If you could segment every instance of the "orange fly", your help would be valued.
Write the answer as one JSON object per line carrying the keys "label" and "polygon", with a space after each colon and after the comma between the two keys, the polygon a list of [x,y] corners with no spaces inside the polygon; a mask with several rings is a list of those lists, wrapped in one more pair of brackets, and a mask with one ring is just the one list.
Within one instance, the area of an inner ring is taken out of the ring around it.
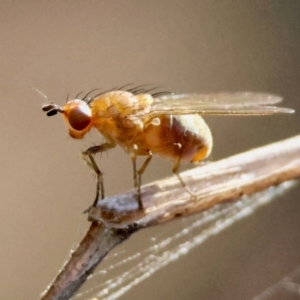
{"label": "orange fly", "polygon": [[[139,208],[143,209],[141,194],[141,177],[154,154],[173,161],[173,172],[179,179],[183,187],[185,185],[178,172],[179,167],[181,163],[201,161],[208,157],[211,152],[213,144],[211,131],[200,115],[268,115],[280,113],[294,113],[292,109],[278,107],[273,105],[282,102],[282,98],[275,95],[259,93],[240,92],[228,93],[199,94],[152,93],[140,87],[124,90],[118,89],[88,97],[93,91],[80,99],[70,100],[62,107],[52,103],[44,105],[43,110],[50,116],[61,113],[68,127],[70,136],[76,139],[82,139],[93,126],[104,136],[106,142],[100,145],[90,147],[82,153],[82,157],[86,162],[97,174],[97,194],[93,205],[96,205],[98,198],[104,199],[104,191],[102,173],[93,158],[96,153],[106,151],[119,145],[130,155],[133,163],[134,179],[134,185],[137,190],[137,199]],[[141,167],[137,170],[136,161],[137,156],[146,156],[145,160]]]}

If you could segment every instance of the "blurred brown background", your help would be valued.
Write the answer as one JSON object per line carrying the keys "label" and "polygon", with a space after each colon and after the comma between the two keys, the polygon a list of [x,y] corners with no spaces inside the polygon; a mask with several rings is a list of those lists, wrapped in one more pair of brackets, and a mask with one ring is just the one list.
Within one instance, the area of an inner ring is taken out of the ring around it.
{"label": "blurred brown background", "polygon": [[[1,62],[0,158],[1,194],[0,260],[1,266],[0,299],[36,299],[57,273],[70,251],[79,240],[88,225],[82,212],[94,199],[95,183],[90,171],[80,160],[79,152],[102,140],[97,134],[79,142],[70,139],[60,117],[47,118],[41,110],[44,99],[30,88],[34,87],[42,91],[54,102],[63,104],[68,93],[73,96],[80,92],[100,87],[104,89],[128,83],[157,85],[176,92],[241,91],[263,91],[282,95],[285,99],[284,105],[298,109],[298,115],[259,118],[223,117],[211,117],[208,121],[213,131],[215,143],[212,160],[291,136],[299,133],[300,65],[300,1],[209,1],[201,0],[169,1],[133,1],[4,1],[0,2]],[[122,299],[250,299],[300,265],[300,208],[298,187],[284,197],[237,224],[148,279],[125,295]],[[101,166],[105,173],[105,185],[108,196],[133,188],[130,160],[122,149],[114,149],[107,155],[102,155]],[[172,166],[156,158],[144,176],[145,183],[169,175]],[[166,228],[171,232],[173,223],[150,231],[144,230],[122,246],[135,247],[140,235],[154,236]]]}

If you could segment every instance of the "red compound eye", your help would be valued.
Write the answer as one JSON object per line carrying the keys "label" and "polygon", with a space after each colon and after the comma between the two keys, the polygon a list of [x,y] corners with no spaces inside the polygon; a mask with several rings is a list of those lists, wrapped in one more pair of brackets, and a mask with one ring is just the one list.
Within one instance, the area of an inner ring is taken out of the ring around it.
{"label": "red compound eye", "polygon": [[91,129],[92,125],[92,112],[88,104],[84,101],[79,99],[75,99],[67,102],[60,110],[62,113],[67,125],[69,128],[69,133],[72,138],[78,139],[82,139],[87,132]]}
{"label": "red compound eye", "polygon": [[86,105],[79,105],[71,109],[68,115],[68,121],[73,130],[80,131],[85,130],[90,124],[92,119],[91,117],[91,113],[90,108]]}

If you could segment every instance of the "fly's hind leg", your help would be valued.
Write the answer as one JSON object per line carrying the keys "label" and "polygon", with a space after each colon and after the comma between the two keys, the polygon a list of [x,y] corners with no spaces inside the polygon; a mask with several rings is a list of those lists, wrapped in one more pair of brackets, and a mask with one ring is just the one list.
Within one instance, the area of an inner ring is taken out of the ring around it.
{"label": "fly's hind leg", "polygon": [[99,198],[104,199],[105,197],[103,179],[103,174],[100,170],[96,162],[95,161],[94,156],[96,153],[100,153],[108,150],[116,146],[114,145],[116,144],[107,142],[108,143],[106,143],[88,148],[86,151],[82,152],[82,158],[92,170],[96,173],[97,181],[96,192],[96,196],[92,206],[96,206],[97,202]]}
{"label": "fly's hind leg", "polygon": [[195,197],[194,193],[189,189],[180,175],[178,171],[179,171],[180,164],[181,158],[181,153],[182,145],[179,143],[177,143],[173,145],[178,148],[178,154],[175,161],[172,171],[174,175],[176,175],[181,184],[189,194],[193,197]]}
{"label": "fly's hind leg", "polygon": [[133,164],[133,172],[134,182],[134,186],[137,190],[137,200],[139,207],[140,210],[143,210],[143,206],[141,196],[141,186],[142,184],[141,177],[151,160],[152,158],[152,154],[153,153],[149,152],[149,155],[140,168],[140,169],[137,170],[136,164],[136,160],[137,156],[134,154],[131,156]]}

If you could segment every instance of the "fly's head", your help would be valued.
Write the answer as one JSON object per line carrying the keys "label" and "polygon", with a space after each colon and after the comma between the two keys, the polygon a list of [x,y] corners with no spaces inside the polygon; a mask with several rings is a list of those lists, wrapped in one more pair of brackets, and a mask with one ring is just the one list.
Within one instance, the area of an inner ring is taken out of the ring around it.
{"label": "fly's head", "polygon": [[69,130],[69,135],[73,138],[78,139],[82,139],[87,132],[91,129],[92,125],[92,112],[88,104],[84,101],[79,99],[74,99],[76,100],[71,100],[66,103],[63,107],[61,107],[53,103],[46,104],[42,108],[43,111],[47,112],[47,116],[52,116],[58,114],[56,113],[61,113],[66,123]]}

